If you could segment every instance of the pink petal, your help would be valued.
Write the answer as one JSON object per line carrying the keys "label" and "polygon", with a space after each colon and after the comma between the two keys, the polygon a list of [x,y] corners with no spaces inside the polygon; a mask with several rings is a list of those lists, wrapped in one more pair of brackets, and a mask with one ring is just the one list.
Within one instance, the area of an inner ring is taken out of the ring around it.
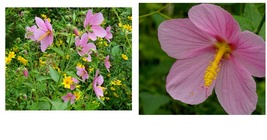
{"label": "pink petal", "polygon": [[96,50],[96,47],[94,43],[88,43],[87,46],[91,49],[89,50],[93,49]]}
{"label": "pink petal", "polygon": [[82,44],[80,44],[80,40],[78,36],[76,36],[75,39],[75,43],[76,47],[78,47]]}
{"label": "pink petal", "polygon": [[41,30],[46,31],[48,30],[45,23],[44,22],[41,18],[37,17],[35,17],[35,20],[37,25]]}
{"label": "pink petal", "polygon": [[84,22],[84,26],[86,29],[86,27],[89,23],[89,22],[93,15],[91,10],[88,10],[87,15],[86,13],[86,18]]}
{"label": "pink petal", "polygon": [[102,13],[97,13],[93,15],[90,20],[90,24],[93,25],[99,25],[104,21],[104,17],[103,17]]}
{"label": "pink petal", "polygon": [[234,57],[230,60],[226,61],[222,61],[221,70],[217,78],[215,90],[217,95],[217,97],[220,103],[224,109],[228,114],[250,114],[255,110],[257,102],[256,85],[250,73],[242,66],[237,63],[239,62],[235,62]]}
{"label": "pink petal", "polygon": [[96,25],[94,25],[90,28],[92,28],[94,34],[99,37],[105,37],[107,34],[106,30],[100,26]]}
{"label": "pink petal", "polygon": [[90,62],[92,61],[91,56],[89,53],[88,56],[86,59],[89,63]]}
{"label": "pink petal", "polygon": [[99,77],[98,75],[97,81],[98,85],[102,85],[104,81],[103,76],[101,74]]}
{"label": "pink petal", "polygon": [[78,77],[79,75],[80,77],[83,73],[83,68],[77,67],[76,68]]}
{"label": "pink petal", "polygon": [[215,39],[212,40],[207,34],[200,30],[195,26],[193,24],[189,19],[176,19],[172,20],[167,20],[160,24],[158,31],[158,36],[161,46],[161,47],[168,55],[177,59],[180,59],[192,57],[201,54],[205,53],[207,48],[211,48],[211,47],[214,43]]}
{"label": "pink petal", "polygon": [[50,30],[52,33],[52,26],[50,22],[49,23],[48,19],[45,19],[45,24],[48,30]]}
{"label": "pink petal", "polygon": [[94,33],[90,33],[89,31],[88,35],[91,40],[95,41],[97,38],[97,37]]}
{"label": "pink petal", "polygon": [[50,35],[46,37],[42,40],[41,41],[41,51],[44,52],[45,52],[45,51],[49,45],[51,45],[53,41],[53,35]]}
{"label": "pink petal", "polygon": [[87,33],[84,33],[81,38],[80,44],[83,45],[85,45],[88,41],[88,37]]}
{"label": "pink petal", "polygon": [[45,34],[46,32],[42,30],[38,29],[37,28],[34,32],[34,36],[35,40],[39,41],[39,38]]}
{"label": "pink petal", "polygon": [[195,6],[190,9],[188,15],[189,15],[189,19],[193,22],[193,24],[203,31],[204,31],[216,38],[218,37],[223,39],[228,42],[233,40],[237,34],[240,30],[239,24],[235,21],[231,14],[226,11],[220,7],[215,5],[209,4],[202,4]]}
{"label": "pink petal", "polygon": [[237,62],[242,64],[251,74],[252,75],[258,77],[265,77],[265,43],[263,39],[255,34],[251,32],[247,31],[243,32],[238,36],[238,41],[239,42],[235,43],[236,47],[236,51],[235,49],[232,53],[235,58],[236,58]]}
{"label": "pink petal", "polygon": [[96,87],[95,86],[94,91],[98,98],[100,98],[100,96],[103,96],[103,92],[102,88]]}
{"label": "pink petal", "polygon": [[84,72],[82,76],[83,81],[84,81],[89,78],[89,76],[86,70],[84,70]]}
{"label": "pink petal", "polygon": [[106,29],[107,32],[110,32],[111,28],[111,26],[108,26]]}
{"label": "pink petal", "polygon": [[207,96],[211,95],[213,87],[214,87],[214,81],[213,84],[208,89],[204,88],[203,89],[204,81],[204,74],[208,65],[209,65],[214,56],[213,53],[208,53],[194,57],[186,59],[177,60],[173,65],[167,77],[166,87],[167,91],[174,99],[179,100],[185,103],[190,104],[197,104],[202,103],[205,99],[206,101]]}

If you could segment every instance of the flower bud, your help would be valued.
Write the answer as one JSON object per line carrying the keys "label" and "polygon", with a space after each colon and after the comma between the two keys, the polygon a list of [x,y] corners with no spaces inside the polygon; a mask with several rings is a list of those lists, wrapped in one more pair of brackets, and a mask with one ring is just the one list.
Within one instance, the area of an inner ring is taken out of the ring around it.
{"label": "flower bud", "polygon": [[28,70],[25,68],[24,67],[23,73],[26,78],[28,77]]}
{"label": "flower bud", "polygon": [[77,36],[79,36],[79,32],[77,28],[75,27],[74,26],[73,33]]}

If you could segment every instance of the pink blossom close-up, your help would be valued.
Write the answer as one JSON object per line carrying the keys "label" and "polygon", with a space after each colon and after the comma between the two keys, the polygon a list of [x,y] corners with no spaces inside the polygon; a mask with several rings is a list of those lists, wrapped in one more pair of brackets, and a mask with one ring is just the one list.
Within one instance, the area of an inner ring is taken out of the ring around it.
{"label": "pink blossom close-up", "polygon": [[108,41],[109,43],[111,38],[112,39],[113,36],[111,32],[111,26],[108,26],[106,29],[107,35],[105,37]]}
{"label": "pink blossom close-up", "polygon": [[88,10],[84,23],[84,27],[87,29],[89,38],[93,40],[94,41],[98,38],[96,37],[100,37],[102,38],[106,36],[107,34],[106,30],[102,27],[100,25],[104,20],[104,18],[101,12],[93,14],[91,10]]}
{"label": "pink blossom close-up", "polygon": [[77,75],[81,77],[83,81],[84,81],[89,78],[88,72],[84,69],[86,68],[76,67],[77,73]]}
{"label": "pink blossom close-up", "polygon": [[81,38],[80,40],[78,36],[75,37],[75,42],[77,49],[78,54],[81,56],[85,56],[87,60],[87,61],[91,62],[92,61],[91,58],[92,50],[96,50],[96,47],[94,43],[87,43],[88,39],[88,37],[87,33],[84,33]]}
{"label": "pink blossom close-up", "polygon": [[40,18],[39,17],[35,17],[35,19],[36,23],[39,28],[35,30],[34,29],[34,34],[35,40],[38,40],[36,41],[41,42],[41,51],[44,52],[45,52],[45,51],[48,47],[50,45],[53,43],[53,35],[52,26],[48,20],[49,19],[45,19],[45,21],[44,21]]}
{"label": "pink blossom close-up", "polygon": [[34,38],[34,33],[37,28],[37,27],[38,26],[34,25],[30,27],[27,26],[26,29],[25,38],[32,39],[30,40],[36,41],[35,36]]}
{"label": "pink blossom close-up", "polygon": [[105,60],[104,63],[105,66],[108,72],[110,72],[109,67],[110,69],[111,65],[109,59],[109,55],[108,55]]}
{"label": "pink blossom close-up", "polygon": [[75,99],[76,99],[75,95],[70,93],[68,93],[64,96],[62,96],[62,100],[63,98],[64,102],[68,102],[70,99],[70,103],[73,104]]}
{"label": "pink blossom close-up", "polygon": [[93,82],[93,89],[97,97],[99,98],[103,96],[103,87],[100,86],[103,84],[104,80],[102,75],[99,75],[99,69],[97,69]]}
{"label": "pink blossom close-up", "polygon": [[71,78],[72,80],[72,84],[70,85],[70,89],[73,90],[75,89],[79,82],[76,78]]}
{"label": "pink blossom close-up", "polygon": [[166,80],[166,89],[172,98],[188,104],[195,105],[204,102],[212,93],[214,88],[218,99],[218,100],[225,111],[229,114],[251,114],[256,108],[258,99],[256,91],[256,84],[252,76],[259,77],[265,77],[265,41],[259,36],[249,31],[241,31],[240,26],[230,13],[218,6],[211,4],[201,4],[192,7],[188,13],[188,18],[167,20],[160,24],[158,31],[158,37],[162,49],[171,57],[177,59],[170,70]]}

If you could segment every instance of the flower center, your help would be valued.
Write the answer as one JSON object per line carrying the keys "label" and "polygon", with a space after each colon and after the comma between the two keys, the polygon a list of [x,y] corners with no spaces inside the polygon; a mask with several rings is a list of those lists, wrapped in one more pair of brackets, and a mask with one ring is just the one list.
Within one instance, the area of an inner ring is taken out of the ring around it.
{"label": "flower center", "polygon": [[49,30],[39,38],[38,41],[41,41],[42,40],[51,33]]}
{"label": "flower center", "polygon": [[215,56],[214,61],[210,63],[210,65],[208,66],[204,75],[204,87],[208,88],[216,78],[217,76],[217,74],[220,70],[220,61],[221,61],[223,57],[228,57],[230,52],[231,52],[231,49],[229,45],[225,42],[217,42],[215,47],[217,48],[217,52]]}

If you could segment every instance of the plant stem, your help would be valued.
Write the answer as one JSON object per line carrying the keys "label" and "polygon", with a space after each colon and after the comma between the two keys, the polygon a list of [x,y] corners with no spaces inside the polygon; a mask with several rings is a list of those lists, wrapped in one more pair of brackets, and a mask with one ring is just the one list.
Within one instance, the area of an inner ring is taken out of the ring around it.
{"label": "plant stem", "polygon": [[264,14],[257,29],[256,34],[258,35],[265,21],[265,14]]}
{"label": "plant stem", "polygon": [[171,3],[167,4],[163,7],[156,11],[143,15],[139,16],[139,18],[143,18],[149,16],[150,16],[157,13],[164,17],[168,19],[172,19],[171,18],[165,15],[160,12],[161,11],[170,5],[170,4]]}

